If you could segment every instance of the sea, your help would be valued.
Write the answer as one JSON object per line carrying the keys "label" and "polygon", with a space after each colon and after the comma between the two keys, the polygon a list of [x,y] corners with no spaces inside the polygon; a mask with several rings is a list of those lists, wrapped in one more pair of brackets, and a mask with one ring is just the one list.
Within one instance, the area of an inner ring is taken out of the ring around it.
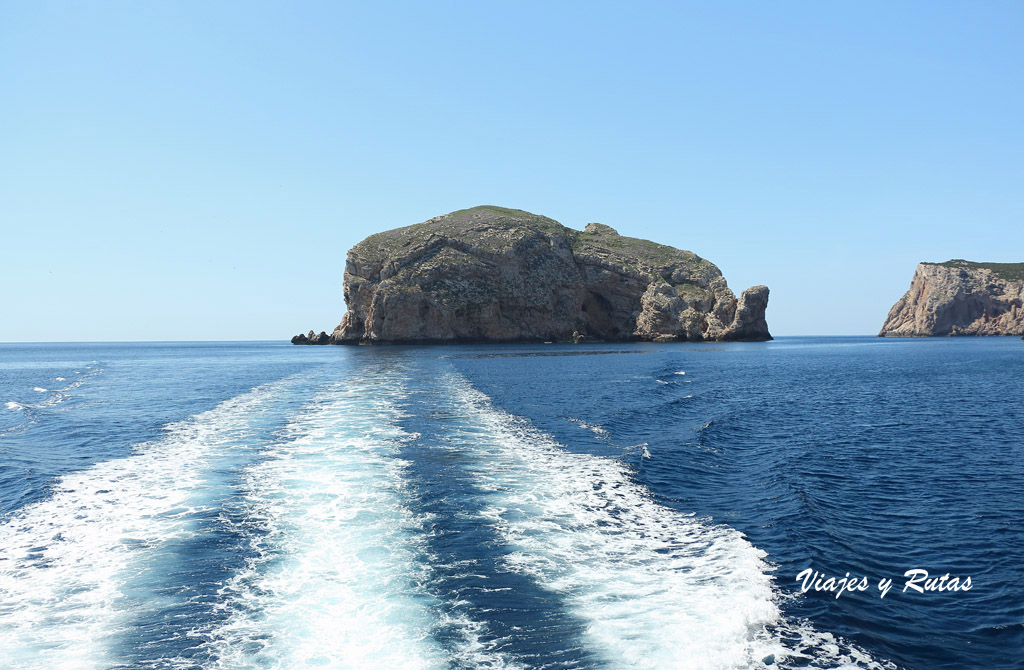
{"label": "sea", "polygon": [[431,669],[906,668],[918,670],[1024,668],[1024,343],[1017,338],[880,339],[791,337],[763,343],[295,347],[283,342],[0,344],[0,669],[277,668]]}

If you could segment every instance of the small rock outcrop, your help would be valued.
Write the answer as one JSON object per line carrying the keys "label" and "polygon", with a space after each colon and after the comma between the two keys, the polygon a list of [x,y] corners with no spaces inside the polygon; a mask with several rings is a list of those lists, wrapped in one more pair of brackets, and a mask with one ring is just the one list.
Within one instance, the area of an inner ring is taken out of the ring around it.
{"label": "small rock outcrop", "polygon": [[298,345],[325,345],[330,343],[330,337],[324,330],[318,335],[311,329],[308,334],[305,335],[300,333],[291,338],[291,343]]}
{"label": "small rock outcrop", "polygon": [[921,263],[917,267],[909,290],[890,310],[878,336],[1024,335],[1024,263],[979,263],[956,259],[941,263]]}
{"label": "small rock outcrop", "polygon": [[593,223],[581,231],[568,228],[551,219],[519,210],[482,206],[437,217],[422,223],[372,235],[349,250],[344,276],[344,296],[348,311],[329,339],[333,344],[502,342],[687,341],[771,340],[765,318],[769,289],[762,285],[746,290],[737,300],[717,266],[693,253],[639,239],[621,236],[609,226]]}

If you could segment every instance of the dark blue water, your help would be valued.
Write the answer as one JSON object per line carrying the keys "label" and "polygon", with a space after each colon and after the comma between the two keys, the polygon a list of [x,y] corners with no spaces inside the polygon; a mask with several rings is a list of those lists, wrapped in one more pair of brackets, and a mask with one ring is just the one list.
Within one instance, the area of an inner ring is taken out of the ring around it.
{"label": "dark blue water", "polygon": [[[464,668],[775,667],[1021,668],[1024,657],[1024,343],[1010,338],[895,340],[868,338],[787,338],[760,344],[405,347],[294,347],[277,343],[0,345],[0,667],[355,667]],[[801,592],[796,576],[807,567],[828,577],[868,577],[866,592]],[[905,571],[972,580],[968,591],[904,591]],[[884,599],[877,588],[882,577],[894,580]]]}

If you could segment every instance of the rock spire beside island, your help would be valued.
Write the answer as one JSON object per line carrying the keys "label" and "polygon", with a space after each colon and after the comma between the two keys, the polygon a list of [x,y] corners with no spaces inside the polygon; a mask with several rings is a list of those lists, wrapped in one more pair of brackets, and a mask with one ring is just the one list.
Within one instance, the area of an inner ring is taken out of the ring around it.
{"label": "rock spire beside island", "polygon": [[[328,340],[331,344],[586,341],[711,341],[771,339],[765,319],[769,291],[766,286],[753,286],[736,299],[716,265],[694,253],[640,239],[621,236],[609,226],[591,223],[582,231],[567,228],[554,220],[519,210],[482,206],[439,216],[422,223],[371,235],[349,251],[344,276],[344,296],[348,311]],[[322,343],[323,337],[310,335],[293,338],[294,344]]]}
{"label": "rock spire beside island", "polygon": [[956,259],[941,263],[921,263],[917,267],[909,290],[890,310],[878,336],[1024,335],[1024,263],[980,263]]}

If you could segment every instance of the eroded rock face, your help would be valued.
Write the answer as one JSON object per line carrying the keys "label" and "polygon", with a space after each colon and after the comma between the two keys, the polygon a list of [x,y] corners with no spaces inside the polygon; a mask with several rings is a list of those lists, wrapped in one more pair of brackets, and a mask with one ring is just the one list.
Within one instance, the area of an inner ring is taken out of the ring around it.
{"label": "eroded rock face", "polygon": [[941,264],[921,263],[917,267],[909,290],[891,309],[878,336],[1018,335],[1024,335],[1024,264],[975,263],[961,260],[952,260]]}
{"label": "eroded rock face", "polygon": [[522,211],[487,206],[454,212],[423,223],[372,235],[349,251],[344,277],[344,294],[348,311],[330,338],[333,343],[409,343],[673,340],[771,340],[765,319],[769,290],[763,286],[752,287],[737,300],[715,265],[691,252],[623,236],[604,224],[589,224],[583,232],[567,228],[548,218]]}

